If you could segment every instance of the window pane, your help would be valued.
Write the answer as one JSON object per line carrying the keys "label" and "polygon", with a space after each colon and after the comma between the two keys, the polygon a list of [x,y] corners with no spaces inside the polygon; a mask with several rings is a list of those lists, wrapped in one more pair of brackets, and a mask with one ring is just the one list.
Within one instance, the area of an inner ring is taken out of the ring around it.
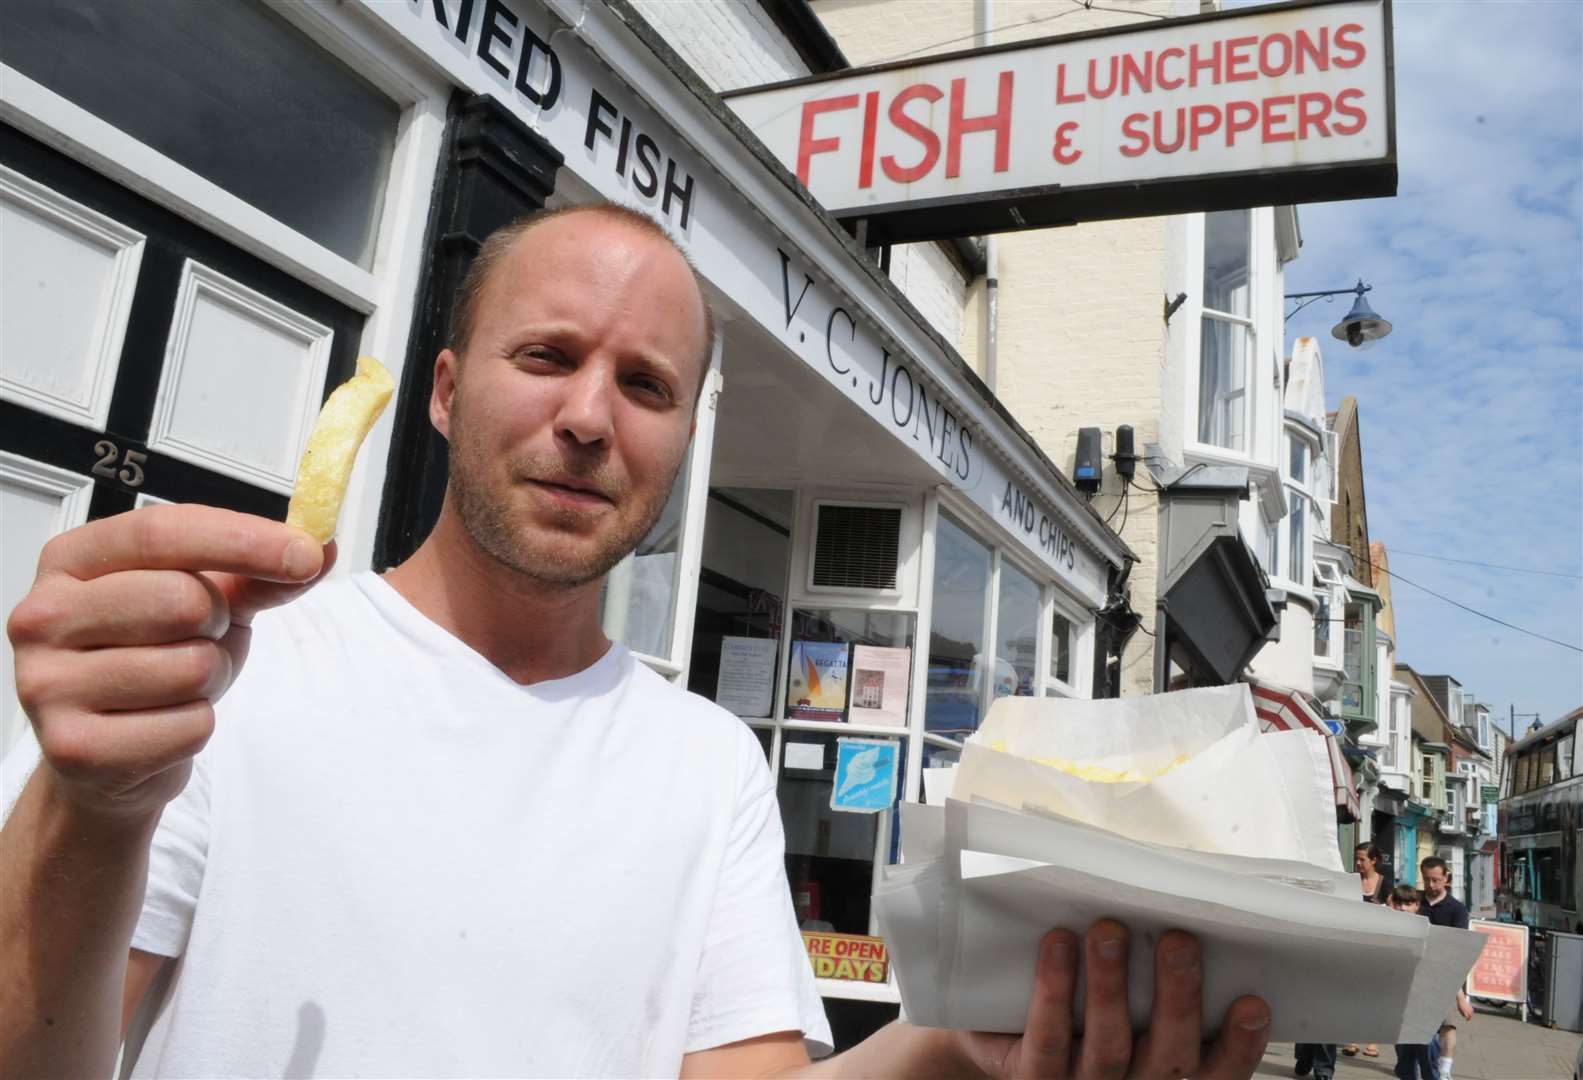
{"label": "window pane", "polygon": [[1330,597],[1321,591],[1319,596],[1314,618],[1314,656],[1319,657],[1330,657]]}
{"label": "window pane", "polygon": [[[894,727],[906,725],[915,619],[914,614],[856,609],[811,609],[793,611],[792,632],[785,683],[787,687],[785,715],[788,719],[892,723],[881,714],[888,706],[895,714]],[[899,669],[894,684],[882,665],[859,686],[855,661],[862,659],[857,646],[894,650]],[[851,708],[874,710],[858,715],[848,713]]]}
{"label": "window pane", "polygon": [[[777,793],[786,840],[786,868],[797,918],[802,929],[865,935],[871,933],[870,902],[874,881],[874,859],[878,829],[886,814],[836,811],[831,806],[837,756],[837,735],[802,731],[786,731]],[[905,740],[898,747],[897,776],[905,776]]]}
{"label": "window pane", "polygon": [[1288,494],[1292,501],[1289,524],[1288,560],[1287,577],[1294,582],[1304,583],[1303,565],[1306,549],[1306,524],[1305,519],[1306,501],[1302,495],[1293,489],[1288,489]]}
{"label": "window pane", "polygon": [[1003,559],[1000,572],[995,645],[996,665],[994,696],[1031,696],[1035,693],[1036,672],[1035,663],[1040,603],[1040,589],[1034,581]]}
{"label": "window pane", "polygon": [[1290,463],[1289,468],[1290,479],[1297,483],[1306,484],[1306,468],[1308,452],[1308,443],[1300,437],[1289,435],[1288,438]]}
{"label": "window pane", "polygon": [[1203,302],[1205,308],[1246,318],[1250,315],[1249,291],[1251,234],[1251,212],[1245,209],[1207,213],[1205,217],[1205,252]]}
{"label": "window pane", "polygon": [[1245,448],[1247,402],[1246,385],[1247,361],[1251,335],[1247,327],[1208,316],[1202,318],[1199,406],[1199,442],[1242,452]]}
{"label": "window pane", "polygon": [[621,561],[607,574],[601,596],[603,629],[607,636],[637,652],[669,660],[671,656],[679,573],[678,555],[691,459],[689,451],[659,519],[633,553]]}
{"label": "window pane", "polygon": [[1050,674],[1057,680],[1063,683],[1071,684],[1071,647],[1073,628],[1071,621],[1058,611],[1053,614],[1050,660]]}
{"label": "window pane", "polygon": [[785,617],[783,597],[790,556],[794,495],[788,491],[753,489],[709,489],[689,671],[689,689],[744,717],[770,717],[773,713],[781,622]]}
{"label": "window pane", "polygon": [[981,704],[981,668],[986,640],[986,608],[990,571],[990,550],[943,513],[937,529],[932,601],[933,622],[929,644],[929,670],[926,703],[926,730],[942,732],[972,732],[979,725]]}
{"label": "window pane", "polygon": [[399,118],[398,106],[261,3],[198,3],[188,0],[7,0],[0,4],[0,60],[278,220],[361,266],[371,266],[376,225]]}

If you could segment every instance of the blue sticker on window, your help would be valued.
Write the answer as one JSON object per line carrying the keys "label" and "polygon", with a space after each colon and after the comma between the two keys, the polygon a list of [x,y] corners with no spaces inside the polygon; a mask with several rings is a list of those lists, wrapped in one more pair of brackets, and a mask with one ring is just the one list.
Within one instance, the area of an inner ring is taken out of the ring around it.
{"label": "blue sticker on window", "polygon": [[894,740],[839,738],[837,742],[837,757],[831,801],[831,810],[864,813],[875,813],[890,808],[895,801],[898,781],[899,747]]}

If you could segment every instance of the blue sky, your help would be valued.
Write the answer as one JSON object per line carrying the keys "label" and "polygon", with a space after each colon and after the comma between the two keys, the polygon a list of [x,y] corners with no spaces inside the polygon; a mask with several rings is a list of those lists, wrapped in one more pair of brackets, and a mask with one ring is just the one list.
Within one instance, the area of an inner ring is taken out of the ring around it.
{"label": "blue sky", "polygon": [[[1288,343],[1303,333],[1322,338],[1330,409],[1347,393],[1359,399],[1370,535],[1391,549],[1391,569],[1443,595],[1551,637],[1583,646],[1583,72],[1583,4],[1573,2],[1440,2],[1400,0],[1394,5],[1399,189],[1393,198],[1300,207],[1304,248],[1287,273],[1287,291],[1327,289],[1367,280],[1374,307],[1396,327],[1389,337],[1362,351],[1350,350],[1327,333],[1350,307],[1351,296],[1312,305],[1287,323]],[[1399,658],[1424,674],[1451,673],[1498,714],[1540,712],[1546,722],[1583,703],[1583,655],[1481,620],[1397,580],[1394,587]],[[1553,576],[1498,571],[1407,555],[1407,551],[1549,571]]]}

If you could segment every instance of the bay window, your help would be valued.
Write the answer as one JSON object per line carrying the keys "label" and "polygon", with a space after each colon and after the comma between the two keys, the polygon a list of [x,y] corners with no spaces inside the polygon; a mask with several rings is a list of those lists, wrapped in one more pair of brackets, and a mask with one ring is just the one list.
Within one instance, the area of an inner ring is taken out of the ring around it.
{"label": "bay window", "polygon": [[1204,249],[1198,407],[1198,440],[1202,443],[1241,453],[1248,452],[1249,387],[1254,337],[1251,296],[1252,212],[1246,209],[1208,213],[1204,219]]}

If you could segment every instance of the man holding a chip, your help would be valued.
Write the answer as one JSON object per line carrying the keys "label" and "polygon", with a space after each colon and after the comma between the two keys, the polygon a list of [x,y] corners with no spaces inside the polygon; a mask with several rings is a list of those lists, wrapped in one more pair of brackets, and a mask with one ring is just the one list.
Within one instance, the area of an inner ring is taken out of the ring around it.
{"label": "man holding a chip", "polygon": [[[324,580],[335,550],[290,525],[203,506],[159,506],[87,524],[46,546],[33,589],[9,617],[18,687],[42,760],[6,762],[6,793],[21,792],[0,835],[0,1072],[7,1076],[108,1076],[133,1015],[146,1030],[132,1075],[871,1076],[1248,1077],[1264,1054],[1270,1012],[1257,997],[1236,1000],[1204,1043],[1199,945],[1178,932],[1155,943],[1152,1024],[1135,1039],[1127,1008],[1128,931],[1115,922],[1052,930],[1040,944],[1035,991],[1021,1036],[937,1031],[896,1022],[847,1052],[815,1062],[831,1038],[794,921],[773,784],[756,739],[735,717],[670,685],[603,636],[598,610],[602,579],[656,521],[685,457],[715,332],[695,271],[660,227],[628,210],[605,205],[549,214],[503,230],[484,245],[459,295],[453,344],[437,358],[430,416],[450,444],[450,485],[436,529],[409,561],[382,577],[366,572]],[[345,476],[344,462],[318,463],[314,475]]]}

